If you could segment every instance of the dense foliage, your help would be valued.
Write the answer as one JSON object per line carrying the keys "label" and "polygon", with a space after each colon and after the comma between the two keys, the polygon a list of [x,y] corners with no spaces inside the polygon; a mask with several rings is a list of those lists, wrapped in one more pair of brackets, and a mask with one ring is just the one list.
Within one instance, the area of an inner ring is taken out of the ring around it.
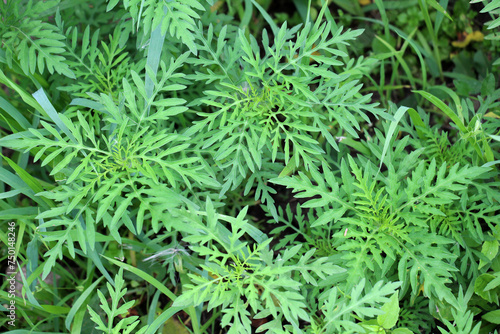
{"label": "dense foliage", "polygon": [[397,333],[496,333],[500,322],[500,181],[497,166],[500,160],[499,15],[500,0],[431,0],[313,0],[140,0],[47,1],[7,0],[0,4],[0,147],[0,210],[3,274],[12,248],[17,255],[19,291],[9,295],[6,280],[0,293],[4,313],[12,299],[17,303],[16,327],[7,316],[0,321],[12,333]]}

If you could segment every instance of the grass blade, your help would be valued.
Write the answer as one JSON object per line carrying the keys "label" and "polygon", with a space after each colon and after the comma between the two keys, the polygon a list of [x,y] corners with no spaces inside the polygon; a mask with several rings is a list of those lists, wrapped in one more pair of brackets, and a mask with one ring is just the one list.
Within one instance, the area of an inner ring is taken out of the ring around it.
{"label": "grass blade", "polygon": [[387,152],[393,135],[399,122],[405,113],[409,110],[413,110],[414,109],[410,108],[402,106],[403,107],[399,107],[394,116],[394,120],[391,123],[388,130],[383,148],[382,154],[380,160],[379,171],[377,172],[380,172],[383,162],[384,159]]}
{"label": "grass blade", "polygon": [[96,287],[104,277],[103,276],[99,278],[81,294],[73,304],[70,311],[67,316],[65,321],[65,325],[68,330],[70,330],[72,320],[79,309],[80,309],[87,298],[95,289]]}

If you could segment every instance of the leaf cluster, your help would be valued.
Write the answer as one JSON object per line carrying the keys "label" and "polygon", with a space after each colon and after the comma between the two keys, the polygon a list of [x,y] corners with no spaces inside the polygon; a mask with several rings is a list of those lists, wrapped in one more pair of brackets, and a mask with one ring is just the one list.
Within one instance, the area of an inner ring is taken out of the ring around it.
{"label": "leaf cluster", "polygon": [[[492,333],[499,322],[500,290],[498,156],[500,145],[498,110],[500,92],[493,68],[480,79],[443,71],[437,33],[448,14],[436,0],[398,2],[378,0],[362,9],[360,2],[322,1],[305,6],[301,1],[292,1],[299,14],[277,23],[271,1],[97,0],[93,2],[6,0],[0,8],[0,84],[0,123],[2,154],[0,168],[0,222],[9,226],[0,236],[8,251],[0,254],[8,261],[19,261],[22,290],[12,298],[23,307],[19,326],[41,332],[65,331],[82,332],[91,327],[101,333],[153,333],[183,330],[195,333],[434,333]],[[390,24],[388,11],[406,11],[410,2],[420,6],[425,33],[406,33]],[[373,53],[358,57],[352,46],[366,38],[363,26],[351,23],[356,20],[382,25],[369,33],[382,44],[371,43]],[[361,15],[377,9],[381,19],[340,16],[346,30],[331,13],[342,3],[346,12]],[[415,90],[408,100],[390,101],[392,91],[407,84]],[[435,84],[446,76],[463,80],[454,87]],[[484,7],[495,14],[497,0]],[[418,59],[420,66],[415,72],[410,65]],[[400,44],[390,42],[396,33]]]}

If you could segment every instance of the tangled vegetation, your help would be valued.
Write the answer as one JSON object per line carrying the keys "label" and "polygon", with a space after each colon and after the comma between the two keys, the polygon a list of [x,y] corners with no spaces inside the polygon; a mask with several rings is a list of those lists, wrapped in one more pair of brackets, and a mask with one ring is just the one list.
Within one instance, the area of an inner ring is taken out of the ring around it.
{"label": "tangled vegetation", "polygon": [[[499,18],[500,0],[292,0],[46,0],[7,0],[0,4],[0,147],[0,231],[3,284],[0,296],[5,317],[0,322],[9,333],[170,333],[394,333],[497,333],[500,322],[500,198],[498,164],[500,160]],[[8,279],[15,266],[16,291]]]}

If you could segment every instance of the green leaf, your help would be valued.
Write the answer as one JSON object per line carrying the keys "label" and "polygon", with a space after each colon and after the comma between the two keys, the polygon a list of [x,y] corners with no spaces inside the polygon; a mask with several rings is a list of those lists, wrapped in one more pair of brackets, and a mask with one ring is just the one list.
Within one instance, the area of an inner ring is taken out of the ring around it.
{"label": "green leaf", "polygon": [[385,313],[378,316],[377,319],[378,324],[385,329],[390,329],[395,326],[399,318],[399,314],[400,310],[399,303],[398,292],[397,292],[391,296],[390,301],[383,305],[382,309]]}
{"label": "green leaf", "polygon": [[430,5],[444,15],[450,20],[453,21],[452,17],[447,12],[436,0],[426,0],[429,5]]}
{"label": "green leaf", "polygon": [[4,98],[0,97],[0,108],[7,112],[14,120],[16,120],[19,125],[24,129],[28,129],[31,125],[26,119],[22,113],[20,112],[6,100]]}
{"label": "green leaf", "polygon": [[[10,159],[0,154],[16,172],[23,181],[32,189],[35,194],[42,192],[44,190],[39,181],[23,169]],[[51,200],[41,196],[41,200],[49,207],[55,207],[55,203]]]}
{"label": "green leaf", "polygon": [[121,0],[108,0],[108,4],[106,8],[107,13],[108,12],[114,8],[120,1]]}
{"label": "green leaf", "polygon": [[493,289],[486,290],[486,286],[495,279],[494,275],[487,273],[479,276],[476,280],[474,284],[474,292],[481,297],[489,302],[499,304],[500,287],[498,286]]}
{"label": "green leaf", "polygon": [[[332,222],[336,219],[340,219],[345,212],[346,212],[346,208],[341,208],[343,209],[333,210],[329,210],[327,211],[318,218],[311,226],[311,227],[315,227],[320,226],[331,223]],[[303,205],[304,208],[307,205]],[[308,201],[306,204],[309,203]]]}
{"label": "green leaf", "polygon": [[100,277],[81,294],[73,304],[67,316],[65,322],[65,326],[69,331],[71,327],[71,323],[76,313],[81,307],[90,294],[93,293],[96,287],[104,277]]}
{"label": "green leaf", "polygon": [[279,28],[271,17],[266,10],[264,10],[256,0],[251,0],[253,5],[257,8],[266,21],[270,26],[273,33],[273,34],[277,35],[279,30]]}
{"label": "green leaf", "polygon": [[427,92],[423,91],[414,91],[412,92],[417,93],[421,95],[437,107],[447,115],[457,126],[460,131],[464,134],[468,132],[468,131],[462,120],[456,115],[454,111],[450,108],[443,102],[439,99],[433,95]]}
{"label": "green leaf", "polygon": [[394,116],[394,120],[391,123],[388,130],[384,144],[382,154],[380,158],[379,172],[381,168],[382,167],[383,161],[388,149],[394,133],[399,122],[405,113],[409,110],[413,110],[413,109],[406,107],[399,107]]}
{"label": "green leaf", "polygon": [[78,143],[76,139],[63,121],[60,116],[55,109],[48,99],[43,89],[41,88],[33,94],[33,96],[47,114],[56,125],[60,129],[76,144]]}
{"label": "green leaf", "polygon": [[170,300],[175,301],[177,296],[173,293],[163,284],[157,280],[152,276],[139,269],[125,263],[103,256],[105,258],[112,263],[122,268],[127,270],[143,279],[147,282],[155,287],[165,294]]}
{"label": "green leaf", "polygon": [[410,330],[406,328],[398,328],[396,329],[395,329],[390,333],[395,334],[413,334],[415,333]]}
{"label": "green leaf", "polygon": [[410,116],[411,119],[416,127],[417,133],[420,139],[425,140],[425,136],[423,132],[422,133],[422,128],[426,129],[426,125],[425,124],[418,113],[418,112],[413,109],[409,109],[408,112]]}
{"label": "green leaf", "polygon": [[491,311],[483,315],[482,318],[487,321],[494,324],[500,324],[500,310],[494,310],[496,311]]}
{"label": "green leaf", "polygon": [[[497,256],[499,248],[499,243],[497,239],[489,241],[490,240],[488,240],[484,242],[482,246],[481,253],[484,255],[491,261]],[[480,269],[486,265],[488,263],[481,259],[480,262],[478,269]]]}
{"label": "green leaf", "polygon": [[144,333],[147,334],[156,334],[158,329],[163,325],[165,324],[165,322],[177,313],[183,310],[183,307],[169,307],[164,311],[149,325]]}

